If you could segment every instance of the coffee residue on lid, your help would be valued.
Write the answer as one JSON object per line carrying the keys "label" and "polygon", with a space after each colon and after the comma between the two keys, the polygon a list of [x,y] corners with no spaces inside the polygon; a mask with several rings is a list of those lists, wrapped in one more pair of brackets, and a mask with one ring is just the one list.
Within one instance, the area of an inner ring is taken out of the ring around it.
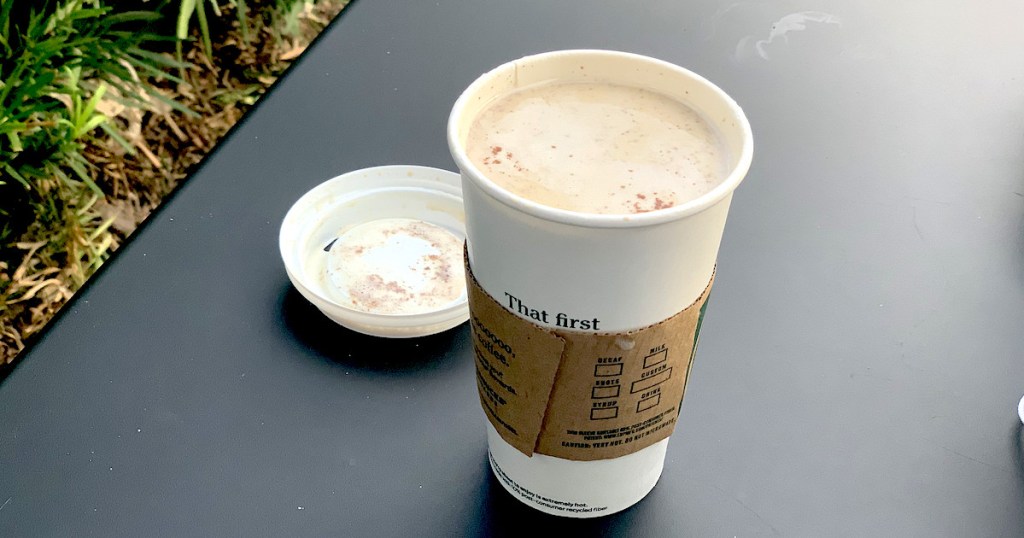
{"label": "coffee residue on lid", "polygon": [[443,227],[419,220],[403,218],[386,218],[363,223],[345,230],[325,249],[327,258],[323,276],[325,287],[335,301],[347,307],[369,313],[403,315],[424,313],[445,308],[466,295],[465,278],[462,269],[463,253],[461,240]]}

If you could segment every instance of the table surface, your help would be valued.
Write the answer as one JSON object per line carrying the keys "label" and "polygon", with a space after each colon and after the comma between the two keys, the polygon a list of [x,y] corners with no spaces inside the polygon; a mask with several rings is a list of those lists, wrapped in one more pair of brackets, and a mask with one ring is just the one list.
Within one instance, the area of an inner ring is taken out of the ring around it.
{"label": "table surface", "polygon": [[[668,536],[1024,536],[1024,467],[1016,403],[1024,391],[1024,59],[1024,7],[1018,2],[915,2],[814,0],[757,2],[481,1],[355,2],[70,305],[0,385],[0,536],[231,535],[455,536],[504,535],[543,525],[575,534]],[[392,341],[360,336],[334,326],[291,288],[277,250],[277,230],[288,207],[307,189],[342,172],[380,164],[417,164],[453,169],[444,134],[447,115],[457,95],[480,73],[513,57],[560,48],[612,48],[653,55],[693,69],[721,86],[746,109],[756,137],[754,165],[734,199],[698,356],[661,482],[643,502],[617,515],[582,522],[545,516],[515,502],[490,475],[466,326],[424,339]]]}

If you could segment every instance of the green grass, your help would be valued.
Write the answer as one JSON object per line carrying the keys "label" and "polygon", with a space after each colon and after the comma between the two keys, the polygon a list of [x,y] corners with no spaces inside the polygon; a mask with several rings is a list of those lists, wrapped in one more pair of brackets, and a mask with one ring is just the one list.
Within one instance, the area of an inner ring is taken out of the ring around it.
{"label": "green grass", "polygon": [[146,31],[146,24],[160,19],[160,13],[149,11],[113,12],[111,7],[79,0],[38,4],[28,9],[12,9],[16,0],[0,0],[0,147],[0,220],[0,244],[6,244],[36,219],[59,217],[66,208],[80,205],[88,196],[103,196],[82,153],[83,145],[98,129],[117,140],[123,140],[96,107],[110,88],[116,89],[117,99],[130,106],[144,107],[154,93],[134,74],[138,69],[161,77],[172,62],[142,48],[168,39]]}
{"label": "green grass", "polygon": [[[200,46],[207,66],[216,65],[217,39],[231,32],[239,49],[246,50],[255,39],[289,39],[299,36],[302,16],[308,16],[313,0],[0,0],[0,366],[8,357],[13,325],[40,326],[36,319],[56,310],[43,304],[44,284],[56,286],[53,301],[64,302],[108,257],[119,241],[112,228],[113,218],[104,218],[99,210],[112,193],[101,172],[89,159],[89,147],[118,145],[129,157],[137,150],[123,120],[103,113],[118,106],[153,115],[169,109],[183,115],[196,114],[169,96],[168,88],[190,88],[196,67],[184,61],[190,48]],[[220,88],[203,97],[224,106],[254,104],[266,86],[244,81],[233,87]]]}

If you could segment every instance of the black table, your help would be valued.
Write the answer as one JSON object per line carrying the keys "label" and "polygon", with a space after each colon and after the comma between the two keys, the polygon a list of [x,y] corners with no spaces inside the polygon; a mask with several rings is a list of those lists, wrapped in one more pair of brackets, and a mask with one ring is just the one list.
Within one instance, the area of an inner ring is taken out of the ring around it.
{"label": "black table", "polygon": [[[1024,10],[1019,2],[782,1],[725,3],[576,1],[396,2],[365,0],[352,5],[191,178],[69,306],[0,385],[0,536],[237,535],[444,536],[506,534],[543,525],[567,532],[659,536],[1024,536],[1024,469],[1016,404],[1024,389]],[[478,74],[509,59],[545,50],[581,47],[612,48],[653,55],[694,69],[720,85],[745,108],[755,131],[755,163],[734,200],[698,357],[661,482],[644,502],[620,514],[592,521],[561,520],[539,514],[513,500],[490,475],[465,325],[438,336],[408,341],[379,340],[347,332],[325,319],[290,287],[277,251],[277,229],[290,203],[317,183],[348,170],[394,162],[453,168],[443,131],[454,98]]]}

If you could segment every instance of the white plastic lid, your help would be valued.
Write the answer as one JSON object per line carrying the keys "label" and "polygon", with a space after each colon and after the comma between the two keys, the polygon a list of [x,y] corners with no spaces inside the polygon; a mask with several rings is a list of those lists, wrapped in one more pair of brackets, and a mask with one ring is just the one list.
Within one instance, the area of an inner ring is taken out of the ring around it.
{"label": "white plastic lid", "polygon": [[465,228],[460,175],[451,172],[427,167],[398,165],[355,170],[324,182],[303,195],[289,210],[280,229],[279,246],[288,276],[296,289],[330,319],[345,327],[369,335],[400,338],[430,335],[456,326],[469,319],[463,260]]}

